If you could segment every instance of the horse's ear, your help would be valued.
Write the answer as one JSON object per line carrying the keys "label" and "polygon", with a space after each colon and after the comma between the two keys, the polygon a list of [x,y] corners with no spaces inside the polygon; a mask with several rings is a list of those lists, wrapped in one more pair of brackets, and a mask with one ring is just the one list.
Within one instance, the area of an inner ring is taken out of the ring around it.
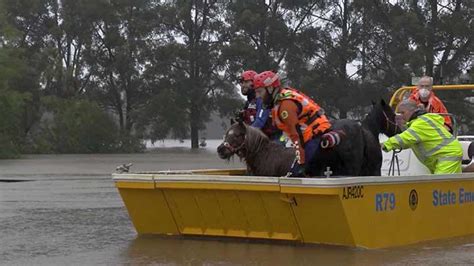
{"label": "horse's ear", "polygon": [[236,123],[235,119],[233,118],[230,119],[230,124],[232,125]]}
{"label": "horse's ear", "polygon": [[371,100],[372,106],[375,106],[376,104],[374,100]]}

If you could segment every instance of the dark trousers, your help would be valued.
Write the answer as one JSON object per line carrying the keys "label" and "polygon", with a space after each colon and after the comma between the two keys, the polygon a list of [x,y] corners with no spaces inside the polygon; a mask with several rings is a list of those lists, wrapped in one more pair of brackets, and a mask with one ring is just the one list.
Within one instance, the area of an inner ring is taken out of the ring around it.
{"label": "dark trousers", "polygon": [[315,167],[318,162],[316,161],[317,155],[320,151],[321,147],[320,146],[321,137],[319,135],[312,138],[312,139],[305,143],[304,150],[305,148],[305,171],[307,174],[314,175],[314,171]]}

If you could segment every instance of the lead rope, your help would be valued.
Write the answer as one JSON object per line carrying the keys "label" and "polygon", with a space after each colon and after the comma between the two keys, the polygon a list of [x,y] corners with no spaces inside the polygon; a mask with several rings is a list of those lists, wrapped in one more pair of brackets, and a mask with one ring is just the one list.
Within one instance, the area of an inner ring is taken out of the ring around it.
{"label": "lead rope", "polygon": [[391,176],[395,176],[395,167],[397,168],[398,176],[400,176],[400,170],[398,154],[399,153],[401,152],[401,149],[394,149],[392,153],[392,157],[389,168],[388,175]]}

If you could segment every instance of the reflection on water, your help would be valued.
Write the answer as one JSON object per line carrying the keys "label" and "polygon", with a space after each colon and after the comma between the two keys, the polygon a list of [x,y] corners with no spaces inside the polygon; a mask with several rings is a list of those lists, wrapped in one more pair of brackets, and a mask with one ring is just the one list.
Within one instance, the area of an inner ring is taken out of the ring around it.
{"label": "reflection on water", "polygon": [[409,264],[439,264],[440,262],[452,264],[474,264],[474,236],[433,242],[396,248],[373,250],[323,245],[305,245],[293,244],[285,242],[249,241],[237,239],[185,238],[150,236],[137,236],[130,244],[126,252],[121,255],[123,261],[134,264],[140,264],[152,262],[163,264],[216,264],[225,265],[229,264],[250,265],[312,265],[316,263],[321,264],[350,265]]}
{"label": "reflection on water", "polygon": [[232,168],[241,166],[239,161],[229,163],[218,159],[215,153],[205,150],[196,151],[168,149],[142,154],[88,155],[36,155],[17,160],[0,161],[0,177],[32,180],[28,182],[0,182],[0,264],[13,265],[94,265],[98,264],[117,265],[168,264],[177,265],[226,264],[237,265],[294,265],[335,264],[339,265],[410,264],[474,264],[474,236],[433,242],[391,249],[374,250],[318,245],[298,245],[281,242],[260,242],[235,239],[156,237],[158,236],[137,236],[122,202],[109,174],[119,163],[134,162],[137,170],[212,168]]}
{"label": "reflection on water", "polygon": [[358,251],[343,247],[313,246],[297,245],[285,242],[279,243],[273,243],[262,241],[248,241],[237,239],[227,239],[197,238],[192,239],[149,236],[139,236],[131,242],[126,254],[122,255],[131,263],[136,264],[140,264],[152,261],[157,263],[188,264],[219,264],[223,265],[232,264],[246,265],[251,264],[281,265],[312,264],[316,261],[323,263],[327,263],[342,264],[351,262],[352,255]]}

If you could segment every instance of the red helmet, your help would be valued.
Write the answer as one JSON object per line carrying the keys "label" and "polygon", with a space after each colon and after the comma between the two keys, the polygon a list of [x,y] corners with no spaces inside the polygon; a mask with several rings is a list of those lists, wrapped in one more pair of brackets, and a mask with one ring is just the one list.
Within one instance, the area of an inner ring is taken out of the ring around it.
{"label": "red helmet", "polygon": [[240,81],[242,82],[244,81],[253,80],[254,76],[258,73],[252,70],[246,70],[248,71],[244,71],[241,75]]}
{"label": "red helmet", "polygon": [[254,76],[254,88],[267,87],[280,87],[281,85],[279,78],[279,76],[275,73],[271,71],[265,71],[263,72],[258,74]]}

